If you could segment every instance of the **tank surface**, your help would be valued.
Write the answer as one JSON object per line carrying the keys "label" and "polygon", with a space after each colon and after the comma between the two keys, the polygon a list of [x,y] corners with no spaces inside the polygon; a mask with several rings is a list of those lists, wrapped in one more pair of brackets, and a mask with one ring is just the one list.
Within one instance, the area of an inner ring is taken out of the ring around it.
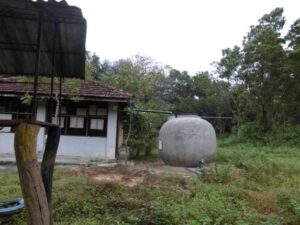
{"label": "tank surface", "polygon": [[171,119],[164,124],[161,129],[159,135],[159,154],[161,158],[166,164],[174,166],[194,167],[199,166],[203,163],[208,162],[214,159],[216,152],[216,136],[215,131],[212,125],[208,121],[204,120],[199,117],[181,117],[177,118]]}

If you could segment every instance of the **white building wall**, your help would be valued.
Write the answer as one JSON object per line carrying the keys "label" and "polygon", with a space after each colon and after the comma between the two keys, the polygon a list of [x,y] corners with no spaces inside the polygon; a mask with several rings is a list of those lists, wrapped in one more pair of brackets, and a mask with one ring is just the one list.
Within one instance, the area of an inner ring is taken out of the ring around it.
{"label": "white building wall", "polygon": [[[74,156],[90,158],[105,159],[115,159],[116,152],[117,118],[117,103],[109,103],[108,117],[107,122],[107,137],[95,137],[73,136],[69,136],[61,135],[60,142],[58,152],[58,156]],[[14,154],[14,133],[0,133],[0,154]],[[45,146],[47,137],[45,134],[45,129],[41,128],[38,136],[37,143],[37,153],[41,155],[44,151]],[[45,105],[38,105],[37,119],[40,121],[46,121],[46,109]]]}
{"label": "white building wall", "polygon": [[[14,154],[14,133],[0,133],[0,154]],[[45,129],[41,128],[38,135],[37,142],[37,153],[39,154],[43,153],[45,145]],[[38,106],[37,115],[37,120],[44,122],[45,122],[46,116],[46,109],[45,105],[40,105]],[[12,119],[12,116],[8,114],[0,114],[0,119],[8,119],[6,120]],[[5,131],[10,131],[10,128],[5,128],[4,132]]]}
{"label": "white building wall", "polygon": [[[6,127],[1,130],[0,137],[0,154],[9,154],[14,153],[14,145],[13,147],[14,139],[14,134],[10,133],[1,133],[4,132],[9,132],[10,130],[10,128],[8,126],[6,129]],[[12,115],[4,114],[0,114],[0,119],[7,120],[8,120],[12,119]]]}
{"label": "white building wall", "polygon": [[14,134],[12,133],[0,133],[0,154],[14,154]]}
{"label": "white building wall", "polygon": [[116,153],[116,149],[117,131],[117,104],[115,103],[109,103],[107,127],[107,138],[106,155],[107,159],[115,159]]}
{"label": "white building wall", "polygon": [[61,136],[57,155],[60,156],[71,156],[82,157],[100,159],[106,159],[106,138],[94,137],[72,136]]}

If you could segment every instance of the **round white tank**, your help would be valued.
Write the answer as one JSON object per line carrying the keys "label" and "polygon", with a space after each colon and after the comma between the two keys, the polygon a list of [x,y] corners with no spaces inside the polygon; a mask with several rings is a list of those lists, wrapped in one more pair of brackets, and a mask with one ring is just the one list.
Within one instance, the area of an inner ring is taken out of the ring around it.
{"label": "round white tank", "polygon": [[194,167],[199,166],[203,163],[208,162],[214,159],[216,152],[216,136],[215,131],[212,125],[208,122],[196,116],[191,117],[190,116],[186,117],[182,117],[171,119],[164,124],[161,129],[159,135],[159,153],[161,158],[166,164],[174,166]]}

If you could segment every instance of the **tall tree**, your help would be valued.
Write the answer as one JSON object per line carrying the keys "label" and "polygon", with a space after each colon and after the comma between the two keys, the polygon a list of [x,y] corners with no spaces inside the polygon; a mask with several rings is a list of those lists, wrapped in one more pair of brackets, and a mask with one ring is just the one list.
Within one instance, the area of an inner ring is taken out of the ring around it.
{"label": "tall tree", "polygon": [[281,32],[285,22],[283,15],[282,17],[283,9],[281,8],[277,8],[269,14],[264,15],[259,21],[259,25],[251,27],[249,34],[246,37],[243,44],[244,58],[242,66],[242,77],[247,87],[249,88],[250,92],[255,98],[259,107],[260,117],[263,126],[265,130],[270,130],[272,127],[272,120],[275,115],[275,111],[277,100],[280,95],[278,88],[280,85],[282,80],[285,54],[282,44],[284,43],[280,36],[281,36]]}
{"label": "tall tree", "polygon": [[245,89],[247,90],[257,107],[256,112],[256,116],[261,122],[265,130],[270,130],[272,127],[273,119],[276,115],[276,111],[282,94],[281,90],[283,90],[282,81],[285,75],[284,71],[285,53],[283,47],[284,41],[281,37],[281,32],[285,22],[282,8],[276,8],[270,13],[265,15],[259,20],[257,25],[250,27],[250,31],[244,39],[242,49],[235,47],[232,49],[223,50],[223,57],[218,64],[218,71],[221,77],[233,80],[238,84],[242,84]]}
{"label": "tall tree", "polygon": [[102,71],[101,64],[99,56],[95,53],[91,54],[92,53],[88,52],[86,54],[86,78],[95,80],[99,80],[101,79],[101,75]]}
{"label": "tall tree", "polygon": [[283,108],[285,109],[284,112],[286,114],[290,117],[294,123],[300,124],[300,84],[300,18],[292,24],[290,29],[288,33],[285,37],[288,45],[287,52],[287,57],[285,69],[287,76],[285,80],[285,91],[283,97],[286,102]]}

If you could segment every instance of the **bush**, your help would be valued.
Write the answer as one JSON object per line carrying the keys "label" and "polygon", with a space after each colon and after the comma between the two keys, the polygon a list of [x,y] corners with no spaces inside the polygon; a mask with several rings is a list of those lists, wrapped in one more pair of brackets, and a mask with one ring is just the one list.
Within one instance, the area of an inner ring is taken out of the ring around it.
{"label": "bush", "polygon": [[204,182],[213,183],[227,184],[233,181],[235,178],[237,172],[235,167],[228,163],[224,164],[215,164],[214,166],[210,167],[203,167],[201,170],[202,175],[201,178]]}
{"label": "bush", "polygon": [[287,146],[300,147],[300,126],[284,125],[274,125],[272,131],[264,131],[262,126],[256,122],[248,122],[241,126],[237,133],[225,138],[220,142],[220,146],[229,146],[234,144],[247,143],[256,146],[269,146],[274,147],[283,146]]}
{"label": "bush", "polygon": [[259,123],[255,122],[250,122],[241,126],[240,130],[238,132],[238,137],[239,137],[241,141],[247,142],[258,143],[264,143],[265,140],[264,139],[265,134],[263,128]]}
{"label": "bush", "polygon": [[[152,150],[156,148],[157,144],[157,139],[160,127],[165,120],[166,122],[166,117],[163,115],[154,114],[146,113],[132,113],[131,124],[131,131],[128,143],[130,150],[130,154],[131,158],[137,158],[143,154],[146,156],[149,156]],[[126,137],[128,134],[130,120],[128,117],[125,124],[125,129]]]}

